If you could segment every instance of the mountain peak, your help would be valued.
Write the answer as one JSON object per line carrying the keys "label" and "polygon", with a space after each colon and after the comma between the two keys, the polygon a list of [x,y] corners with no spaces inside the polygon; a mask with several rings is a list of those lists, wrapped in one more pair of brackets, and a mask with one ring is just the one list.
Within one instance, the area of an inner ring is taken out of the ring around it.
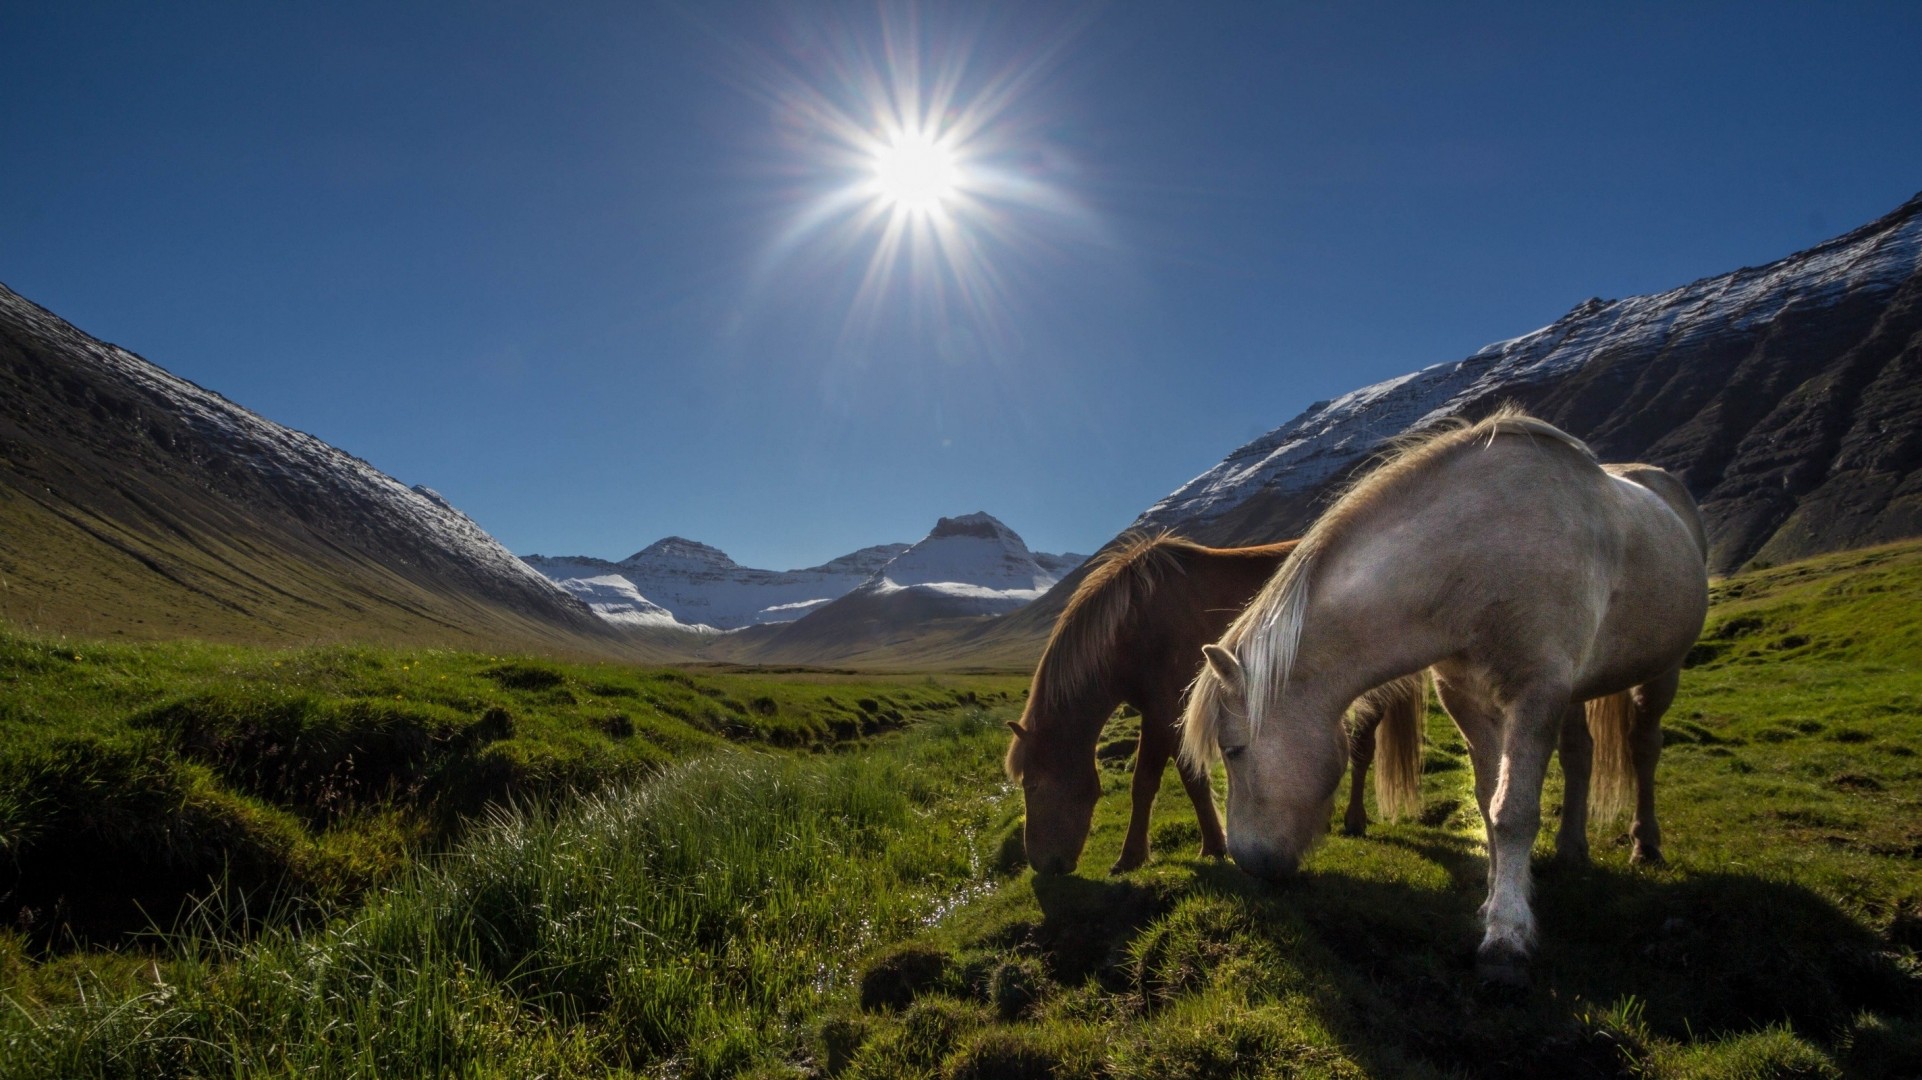
{"label": "mountain peak", "polygon": [[624,565],[643,561],[654,562],[674,561],[696,563],[717,568],[732,568],[738,565],[719,548],[678,536],[667,536],[623,560]]}
{"label": "mountain peak", "polygon": [[949,537],[971,537],[995,540],[1011,538],[1020,543],[1020,538],[1002,522],[985,512],[977,512],[955,517],[941,517],[928,535],[928,540]]}

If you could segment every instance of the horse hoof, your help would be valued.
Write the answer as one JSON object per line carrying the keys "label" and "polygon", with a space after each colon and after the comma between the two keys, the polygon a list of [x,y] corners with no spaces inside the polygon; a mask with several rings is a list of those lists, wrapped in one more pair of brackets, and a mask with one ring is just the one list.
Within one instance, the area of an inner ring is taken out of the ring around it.
{"label": "horse hoof", "polygon": [[1478,954],[1476,971],[1479,979],[1486,984],[1499,987],[1525,988],[1531,983],[1527,957],[1508,950],[1491,950]]}
{"label": "horse hoof", "polygon": [[1115,875],[1126,873],[1137,869],[1145,863],[1146,855],[1131,855],[1124,852],[1109,869],[1108,874]]}
{"label": "horse hoof", "polygon": [[1366,823],[1360,824],[1345,823],[1341,831],[1344,836],[1360,838],[1366,835]]}
{"label": "horse hoof", "polygon": [[1558,848],[1555,855],[1555,861],[1562,866],[1572,869],[1581,869],[1586,868],[1591,864],[1590,854],[1586,846],[1578,847],[1572,847],[1565,848]]}
{"label": "horse hoof", "polygon": [[1631,864],[1655,868],[1665,867],[1667,864],[1665,859],[1658,849],[1643,849],[1638,847],[1631,853]]}

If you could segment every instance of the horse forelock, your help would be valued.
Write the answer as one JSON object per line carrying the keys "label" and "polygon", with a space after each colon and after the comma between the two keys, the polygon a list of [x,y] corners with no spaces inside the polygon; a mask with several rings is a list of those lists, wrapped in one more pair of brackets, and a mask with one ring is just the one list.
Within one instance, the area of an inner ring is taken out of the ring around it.
{"label": "horse forelock", "polygon": [[1092,689],[1099,680],[1112,676],[1112,663],[1123,628],[1169,572],[1181,572],[1181,554],[1202,549],[1197,544],[1166,531],[1125,533],[1111,549],[1097,558],[1056,621],[1042,655],[1031,697],[1039,699],[1045,713],[1072,708],[1078,697]]}

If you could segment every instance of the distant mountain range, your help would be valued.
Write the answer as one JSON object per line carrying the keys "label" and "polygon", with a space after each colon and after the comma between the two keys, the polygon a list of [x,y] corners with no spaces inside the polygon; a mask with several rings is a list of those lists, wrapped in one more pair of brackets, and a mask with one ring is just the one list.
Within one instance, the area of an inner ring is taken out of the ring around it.
{"label": "distant mountain range", "polygon": [[1004,614],[1035,600],[1086,558],[1077,554],[1032,553],[1016,533],[985,512],[940,519],[928,535],[915,544],[884,544],[862,549],[815,567],[783,572],[742,567],[717,548],[680,537],[667,537],[616,563],[587,557],[526,556],[526,562],[584,601],[604,619],[621,624],[676,628],[701,633],[798,624],[776,636],[751,638],[757,645],[731,641],[722,651],[735,658],[787,656],[801,642],[810,654],[821,651],[823,640],[846,632],[863,641],[928,621]]}

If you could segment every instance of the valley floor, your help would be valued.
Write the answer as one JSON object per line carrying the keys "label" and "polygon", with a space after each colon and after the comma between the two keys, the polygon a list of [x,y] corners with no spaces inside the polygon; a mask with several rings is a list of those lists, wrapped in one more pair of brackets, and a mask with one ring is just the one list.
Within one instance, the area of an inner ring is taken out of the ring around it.
{"label": "valley floor", "polygon": [[[1103,750],[1105,793],[1080,875],[1036,879],[1019,859],[1020,798],[998,767],[1022,681],[633,671],[451,653],[86,646],[16,637],[0,640],[0,829],[17,872],[0,960],[0,1074],[7,1077],[277,1075],[1038,1077],[1281,1076],[1918,1076],[1922,1068],[1922,547],[1907,543],[1757,571],[1718,583],[1711,619],[1669,718],[1659,800],[1669,867],[1630,867],[1618,824],[1592,826],[1595,866],[1578,871],[1538,862],[1543,947],[1530,991],[1491,989],[1474,979],[1473,950],[1485,863],[1463,746],[1443,715],[1432,713],[1422,813],[1358,839],[1331,835],[1292,885],[1276,889],[1193,855],[1199,835],[1171,775],[1156,813],[1154,858],[1140,872],[1106,878],[1126,821],[1128,716],[1113,722]],[[129,939],[124,914],[17,901],[75,871],[46,852],[109,842],[117,827],[162,877],[225,843],[281,856],[299,882],[272,917],[233,913],[243,889],[179,917],[179,934]],[[198,827],[201,842],[161,859],[156,843]],[[388,739],[379,771],[363,765],[372,732]],[[176,813],[168,830],[138,832],[155,807]]]}

